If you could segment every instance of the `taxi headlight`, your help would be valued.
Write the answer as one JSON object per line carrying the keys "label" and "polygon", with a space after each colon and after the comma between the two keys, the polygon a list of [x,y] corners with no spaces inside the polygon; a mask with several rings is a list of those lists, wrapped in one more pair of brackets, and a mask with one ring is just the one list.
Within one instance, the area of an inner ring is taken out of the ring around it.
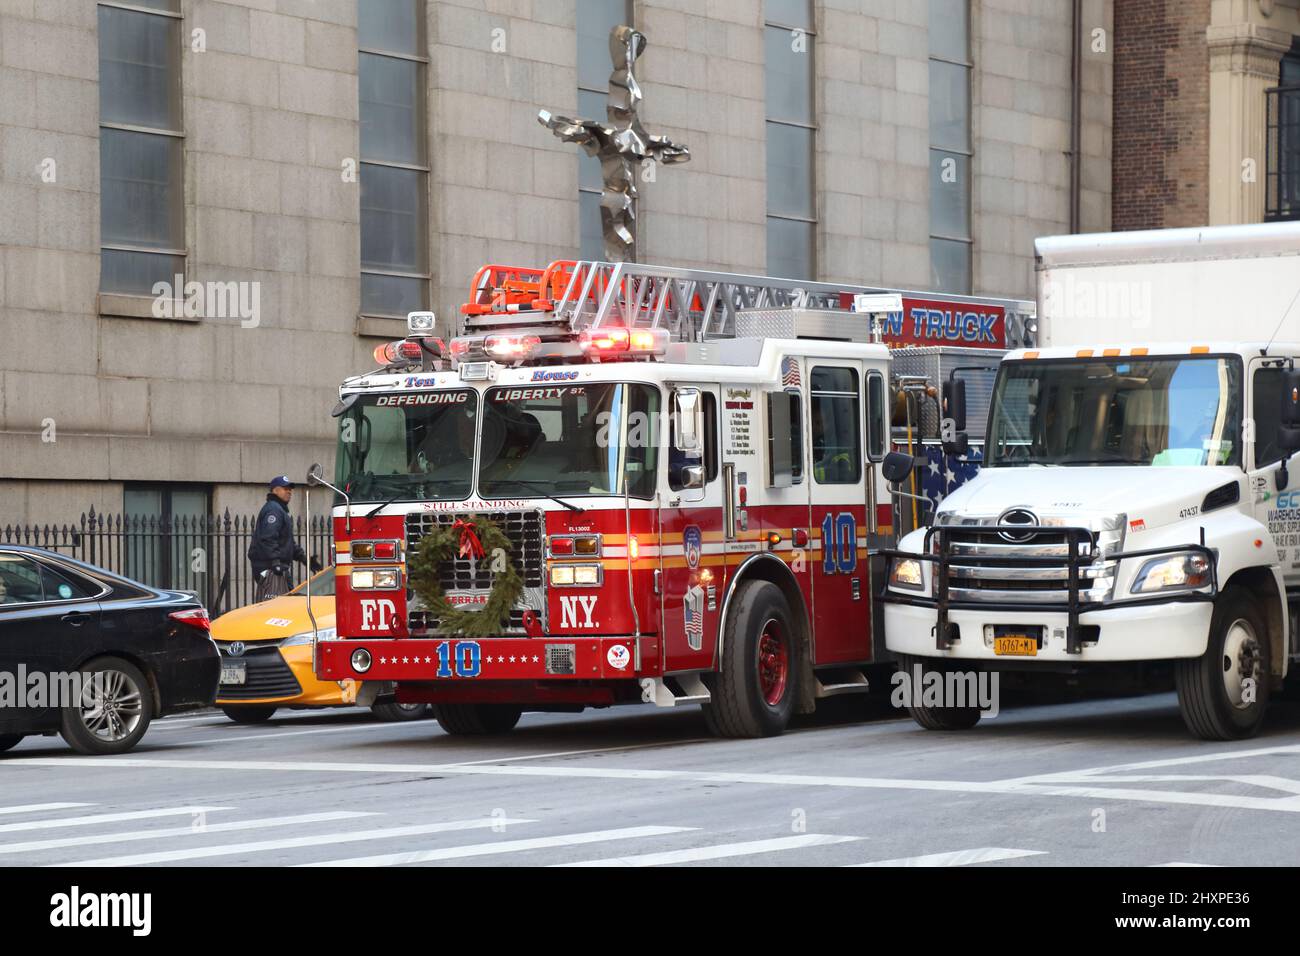
{"label": "taxi headlight", "polygon": [[[311,644],[313,639],[313,632],[309,630],[291,636],[282,640],[279,646],[283,648]],[[321,628],[317,633],[321,641],[337,639],[337,628],[332,627],[328,628]]]}
{"label": "taxi headlight", "polygon": [[918,590],[924,590],[924,580],[920,560],[908,558],[898,558],[893,561],[890,572],[889,581],[890,586]]}
{"label": "taxi headlight", "polygon": [[1134,594],[1147,594],[1170,590],[1195,590],[1207,587],[1211,584],[1211,563],[1208,557],[1199,553],[1182,553],[1154,559],[1144,563],[1133,580],[1129,591]]}

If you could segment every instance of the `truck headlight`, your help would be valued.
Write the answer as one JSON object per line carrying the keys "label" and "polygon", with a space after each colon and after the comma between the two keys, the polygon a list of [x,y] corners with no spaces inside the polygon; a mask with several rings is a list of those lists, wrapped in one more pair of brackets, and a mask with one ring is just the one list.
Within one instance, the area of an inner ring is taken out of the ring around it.
{"label": "truck headlight", "polygon": [[1146,594],[1178,589],[1194,590],[1206,587],[1211,583],[1211,562],[1205,555],[1198,553],[1182,553],[1146,561],[1136,575],[1129,591],[1134,594]]}
{"label": "truck headlight", "polygon": [[889,577],[889,586],[918,590],[923,590],[924,582],[920,560],[905,558],[895,558],[892,564]]}

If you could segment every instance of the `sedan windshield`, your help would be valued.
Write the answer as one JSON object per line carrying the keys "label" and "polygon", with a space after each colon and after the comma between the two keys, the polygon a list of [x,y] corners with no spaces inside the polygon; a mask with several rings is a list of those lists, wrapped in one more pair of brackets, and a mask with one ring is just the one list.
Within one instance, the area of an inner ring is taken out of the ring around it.
{"label": "sedan windshield", "polygon": [[555,387],[502,387],[490,389],[485,395],[479,469],[479,494],[485,497],[571,496],[620,494],[649,498],[654,492],[657,451],[656,427],[659,397],[657,389],[639,384],[598,383]]}
{"label": "sedan windshield", "polygon": [[1236,359],[1205,356],[1188,359],[1131,357],[1006,362],[998,377],[990,413],[988,463],[997,466],[1038,464],[1184,466],[1239,464],[1240,460],[1240,363]]}

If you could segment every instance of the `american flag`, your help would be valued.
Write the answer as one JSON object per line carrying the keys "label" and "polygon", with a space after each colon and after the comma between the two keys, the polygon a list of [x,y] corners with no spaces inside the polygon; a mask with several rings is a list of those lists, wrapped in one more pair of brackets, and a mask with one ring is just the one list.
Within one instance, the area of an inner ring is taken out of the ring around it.
{"label": "american flag", "polygon": [[783,357],[781,364],[782,386],[785,388],[801,388],[801,383],[800,368],[798,359],[792,356]]}
{"label": "american flag", "polygon": [[698,650],[702,648],[703,621],[704,607],[704,590],[697,585],[687,589],[683,599],[684,627],[688,644],[691,649]]}
{"label": "american flag", "polygon": [[929,512],[933,514],[945,497],[977,475],[982,459],[981,449],[971,448],[967,454],[959,456],[945,455],[941,447],[932,445],[925,448],[922,484],[922,495],[927,499]]}

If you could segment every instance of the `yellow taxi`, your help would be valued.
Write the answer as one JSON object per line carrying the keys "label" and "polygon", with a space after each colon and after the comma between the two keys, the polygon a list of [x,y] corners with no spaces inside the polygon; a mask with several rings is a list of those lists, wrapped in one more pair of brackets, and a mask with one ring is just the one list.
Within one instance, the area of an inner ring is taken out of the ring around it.
{"label": "yellow taxi", "polygon": [[[337,682],[317,680],[312,663],[313,632],[304,582],[287,594],[230,611],[211,622],[211,633],[221,654],[221,674],[216,703],[231,720],[247,724],[267,722],[279,708],[345,707],[355,704],[361,682],[346,680]],[[312,577],[311,605],[322,640],[335,637],[335,568],[329,567]],[[397,704],[390,688],[384,688],[371,706],[372,713],[384,720],[409,720],[426,716],[427,704]]]}

